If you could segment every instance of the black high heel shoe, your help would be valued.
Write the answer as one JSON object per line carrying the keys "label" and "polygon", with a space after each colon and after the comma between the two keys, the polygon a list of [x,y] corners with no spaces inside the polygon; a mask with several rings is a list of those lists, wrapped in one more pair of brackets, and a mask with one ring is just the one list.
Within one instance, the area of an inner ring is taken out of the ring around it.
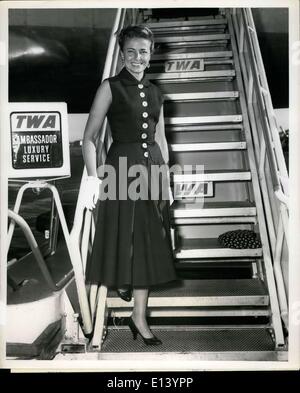
{"label": "black high heel shoe", "polygon": [[136,340],[138,334],[140,335],[146,345],[158,345],[162,344],[162,341],[155,336],[154,336],[150,338],[145,338],[140,332],[136,326],[132,318],[130,318],[128,324],[129,327],[133,335],[133,339]]}
{"label": "black high heel shoe", "polygon": [[119,297],[123,300],[127,302],[130,302],[132,298],[132,293],[131,289],[125,290],[123,290],[117,289],[117,293]]}

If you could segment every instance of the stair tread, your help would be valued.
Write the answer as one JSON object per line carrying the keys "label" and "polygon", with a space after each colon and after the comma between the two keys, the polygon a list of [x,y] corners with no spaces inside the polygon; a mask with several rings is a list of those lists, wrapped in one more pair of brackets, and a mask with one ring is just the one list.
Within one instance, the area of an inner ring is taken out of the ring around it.
{"label": "stair tread", "polygon": [[174,201],[171,208],[174,217],[184,217],[187,215],[191,216],[192,212],[194,217],[205,216],[217,216],[222,215],[226,216],[229,214],[233,215],[242,214],[256,215],[256,208],[254,203],[245,201],[216,202],[209,202],[199,203],[195,202],[193,203],[189,203],[183,200],[184,201]]}
{"label": "stair tread", "polygon": [[187,170],[183,173],[174,173],[172,181],[175,183],[185,182],[210,181],[247,181],[251,180],[251,172],[247,170],[230,170],[207,170],[203,173],[199,172],[200,173],[192,173]]}
{"label": "stair tread", "polygon": [[[209,170],[205,170],[204,174],[205,173],[210,174],[214,174],[214,173],[218,174],[229,173],[245,173],[249,172],[249,170],[241,169],[224,169],[226,170],[218,169],[213,169]],[[194,174],[193,171],[194,170],[190,170],[186,169],[184,173],[185,174],[189,175]],[[178,173],[174,172],[174,176],[181,174],[180,170],[178,170]],[[196,165],[195,163],[195,167],[196,169]]]}
{"label": "stair tread", "polygon": [[219,242],[217,238],[204,238],[196,239],[181,238],[180,244],[176,252],[175,256],[177,260],[199,260],[209,258],[257,258],[262,256],[262,248],[248,249],[238,249],[226,248],[222,246]]}
{"label": "stair tread", "polygon": [[246,149],[246,145],[247,146],[245,141],[227,141],[225,142],[202,142],[176,143],[172,143],[168,146],[170,146],[172,151],[176,152],[183,151],[183,152],[194,151],[223,150],[242,150]]}
{"label": "stair tread", "polygon": [[229,279],[225,280],[221,279],[214,280],[183,280],[177,284],[166,284],[162,289],[155,289],[150,292],[150,297],[158,297],[162,296],[173,297],[187,297],[191,296],[210,297],[218,297],[231,296],[235,297],[246,296],[268,296],[267,290],[263,282],[258,279]]}
{"label": "stair tread", "polygon": [[206,92],[178,93],[165,93],[164,96],[166,101],[183,101],[190,100],[188,101],[194,100],[192,101],[202,100],[217,99],[236,98],[240,95],[238,91],[216,91],[214,92]]}
{"label": "stair tread", "polygon": [[194,42],[202,41],[229,40],[231,35],[227,34],[194,34],[192,35],[174,35],[170,36],[168,35],[162,36],[158,36],[155,41],[157,43],[176,42],[174,43],[181,42],[185,42],[196,41]]}
{"label": "stair tread", "polygon": [[228,57],[232,57],[232,51],[216,51],[214,52],[202,52],[180,53],[170,53],[158,54],[154,54],[151,58],[152,61],[165,60],[180,59],[199,58],[217,58]]}
{"label": "stair tread", "polygon": [[198,26],[215,25],[226,25],[227,23],[227,19],[223,18],[218,18],[220,19],[214,19],[196,20],[190,21],[192,20],[186,21],[172,21],[158,22],[148,23],[147,26],[152,29],[161,28],[171,27],[176,26],[176,27],[183,26],[195,26],[200,25]]}
{"label": "stair tread", "polygon": [[232,115],[228,115],[200,116],[183,116],[165,117],[165,124],[167,125],[174,124],[172,125],[181,124],[193,124],[210,123],[231,122],[242,122],[242,115],[233,114]]}
{"label": "stair tread", "polygon": [[[150,292],[148,304],[149,307],[167,307],[171,308],[197,307],[250,307],[254,306],[259,307],[266,307],[269,303],[269,298],[267,290],[263,282],[258,279],[207,279],[203,280],[195,279],[185,279],[165,284],[164,286],[154,287]],[[115,308],[125,308],[134,303],[132,299],[129,304],[120,299],[115,291],[110,291],[107,302],[108,307]]]}
{"label": "stair tread", "polygon": [[173,84],[175,82],[181,83],[186,80],[190,80],[192,81],[196,79],[215,78],[228,78],[228,77],[232,78],[236,75],[234,70],[214,70],[212,71],[197,71],[167,72],[149,73],[148,76],[150,80],[158,80],[156,81],[165,80],[171,80]]}

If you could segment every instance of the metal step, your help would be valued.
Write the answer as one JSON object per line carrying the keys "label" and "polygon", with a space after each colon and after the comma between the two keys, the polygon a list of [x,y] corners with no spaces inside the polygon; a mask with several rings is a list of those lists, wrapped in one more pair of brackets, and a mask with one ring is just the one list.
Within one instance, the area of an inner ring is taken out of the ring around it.
{"label": "metal step", "polygon": [[251,171],[245,171],[230,170],[223,171],[209,170],[202,173],[195,173],[197,174],[190,173],[178,174],[174,173],[172,179],[174,184],[175,183],[199,182],[210,181],[220,182],[229,181],[251,181]]}
{"label": "metal step", "polygon": [[252,249],[239,249],[223,248],[218,241],[218,239],[214,238],[188,239],[180,238],[181,245],[175,253],[175,257],[178,259],[183,259],[187,260],[192,259],[215,258],[253,258],[257,258],[262,256],[262,248]]}
{"label": "metal step", "polygon": [[151,328],[154,334],[162,340],[163,344],[158,347],[145,345],[139,336],[137,340],[133,340],[131,332],[128,328],[109,329],[107,336],[103,344],[101,351],[98,355],[98,359],[106,360],[121,359],[129,359],[141,362],[147,359],[160,359],[164,358],[174,361],[174,359],[207,360],[247,360],[252,361],[257,360],[287,360],[287,351],[275,351],[275,344],[270,333],[269,328],[263,327],[249,327],[245,328],[241,327],[232,328],[226,327],[218,328],[210,327],[194,328],[177,327],[176,330],[172,329],[152,326]]}
{"label": "metal step", "polygon": [[202,52],[180,53],[172,53],[154,54],[152,55],[151,60],[152,61],[167,60],[180,59],[188,60],[186,59],[213,58],[232,58],[232,51],[215,51],[213,52]]}
{"label": "metal step", "polygon": [[239,130],[243,130],[243,125],[241,124],[232,124],[226,125],[222,124],[208,125],[183,125],[185,126],[172,125],[168,124],[167,126],[166,124],[166,132],[182,132],[213,131],[228,131]]}
{"label": "metal step", "polygon": [[221,92],[216,92],[194,93],[186,93],[164,94],[164,97],[166,101],[204,101],[225,100],[233,100],[238,98],[239,96],[239,92],[237,91],[227,91]]}
{"label": "metal step", "polygon": [[190,218],[207,217],[211,218],[232,217],[245,216],[247,217],[252,216],[256,216],[256,208],[254,204],[249,202],[234,202],[236,201],[228,202],[215,202],[193,203],[186,203],[183,201],[176,201],[172,204],[171,211],[173,219],[182,218]]}
{"label": "metal step", "polygon": [[167,126],[170,125],[186,125],[191,124],[191,125],[219,123],[241,123],[243,119],[241,115],[224,115],[220,116],[206,116],[172,117],[165,117],[165,123]]}
{"label": "metal step", "polygon": [[[250,307],[239,309],[241,308],[232,307],[220,308],[216,307],[212,308],[207,307],[205,308],[197,308],[193,307],[187,308],[177,307],[167,308],[161,307],[163,308],[156,308],[148,309],[147,314],[150,317],[162,317],[167,318],[172,317],[176,318],[177,317],[270,317],[270,312],[268,307]],[[115,317],[119,318],[130,317],[133,312],[127,308],[116,308],[111,311],[111,317]]]}
{"label": "metal step", "polygon": [[184,44],[192,42],[195,43],[200,43],[204,41],[207,42],[222,41],[229,40],[231,35],[227,34],[210,34],[206,35],[198,34],[196,35],[185,35],[187,36],[182,35],[164,36],[160,36],[156,37],[155,41],[157,44],[162,43]]}
{"label": "metal step", "polygon": [[245,150],[246,148],[246,142],[239,141],[241,142],[227,142],[211,143],[213,142],[207,143],[195,143],[171,144],[169,145],[172,152],[190,152],[211,151],[215,151],[238,150]]}
{"label": "metal step", "polygon": [[154,30],[162,28],[184,27],[200,26],[223,25],[227,25],[227,19],[225,18],[221,18],[219,19],[193,20],[194,21],[188,20],[190,21],[170,21],[150,23],[146,23],[149,28]]}
{"label": "metal step", "polygon": [[255,216],[240,216],[236,217],[228,216],[230,217],[224,216],[225,217],[220,216],[222,217],[193,217],[173,218],[173,224],[178,226],[181,225],[188,225],[221,224],[257,224],[257,217]]}
{"label": "metal step", "polygon": [[199,80],[220,80],[227,79],[232,80],[235,76],[235,70],[219,70],[217,71],[201,71],[179,72],[155,73],[149,73],[148,76],[150,80],[155,80],[160,83],[170,82],[174,83],[187,82],[191,82]]}
{"label": "metal step", "polygon": [[[155,289],[150,292],[148,303],[148,307],[224,307],[229,306],[233,307],[248,306],[266,306],[270,303],[267,291],[262,281],[258,279],[229,279],[227,280],[181,280],[178,282],[165,285],[162,289]],[[107,306],[111,308],[119,307],[123,308],[133,306],[134,299],[130,303],[125,302],[114,293],[109,293],[107,300]]]}

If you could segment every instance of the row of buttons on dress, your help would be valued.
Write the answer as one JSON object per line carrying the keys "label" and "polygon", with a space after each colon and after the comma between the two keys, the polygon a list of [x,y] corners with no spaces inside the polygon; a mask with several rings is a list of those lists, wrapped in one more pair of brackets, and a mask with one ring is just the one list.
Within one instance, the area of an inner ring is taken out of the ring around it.
{"label": "row of buttons on dress", "polygon": [[[146,132],[144,132],[141,134],[141,138],[144,140],[146,140],[148,136]],[[147,119],[149,114],[146,111],[142,113],[142,117],[145,119]],[[142,126],[145,131],[148,127],[148,123],[147,122],[143,122],[142,125]],[[149,106],[148,105],[148,102],[145,100],[142,101],[142,106],[145,107]],[[142,144],[142,148],[146,150],[148,146],[146,142],[143,142]],[[142,90],[140,93],[140,97],[143,99],[145,98],[145,94]],[[148,158],[149,156],[148,150],[144,152],[144,157]],[[141,91],[144,87],[144,85],[142,84],[138,84],[138,87]]]}

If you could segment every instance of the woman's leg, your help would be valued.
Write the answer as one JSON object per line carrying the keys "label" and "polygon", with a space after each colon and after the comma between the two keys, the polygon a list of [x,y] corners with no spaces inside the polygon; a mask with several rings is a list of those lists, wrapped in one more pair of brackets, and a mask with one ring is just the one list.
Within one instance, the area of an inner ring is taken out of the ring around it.
{"label": "woman's leg", "polygon": [[142,335],[146,338],[150,338],[154,337],[147,323],[146,316],[146,309],[147,307],[149,290],[145,288],[141,289],[133,289],[134,302],[134,306],[132,314],[132,318],[136,326],[139,330]]}

